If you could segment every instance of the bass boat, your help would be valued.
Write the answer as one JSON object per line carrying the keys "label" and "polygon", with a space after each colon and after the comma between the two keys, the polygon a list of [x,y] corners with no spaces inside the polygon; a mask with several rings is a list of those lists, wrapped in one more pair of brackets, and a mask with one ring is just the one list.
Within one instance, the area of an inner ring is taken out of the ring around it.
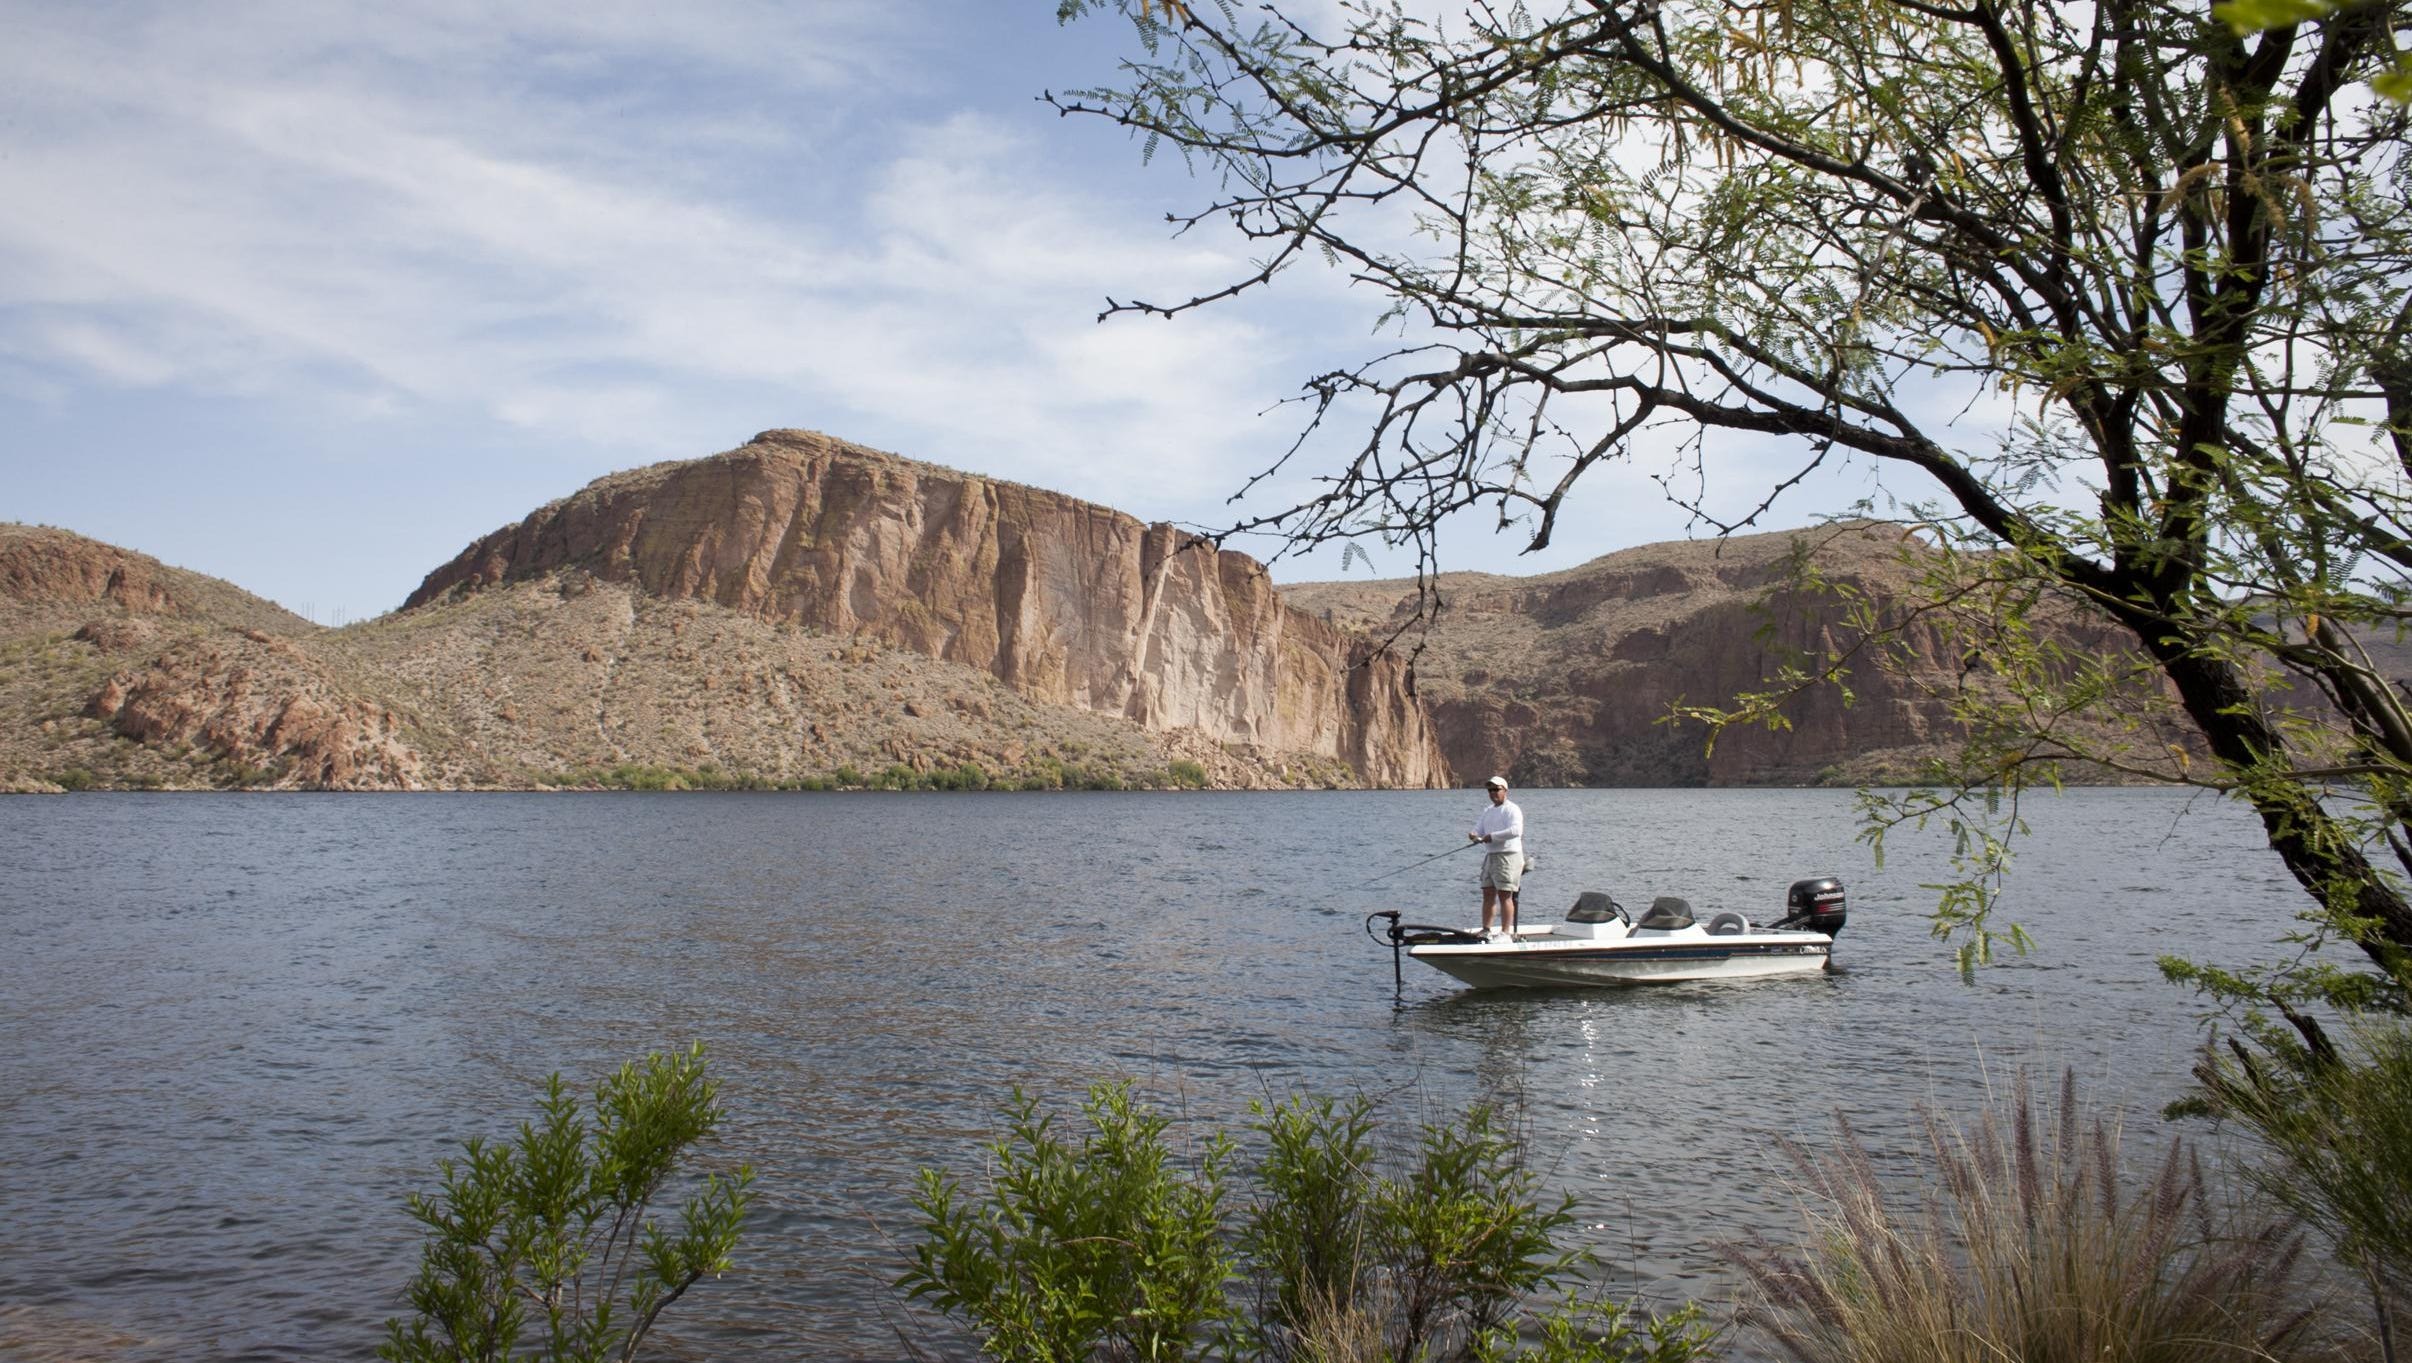
{"label": "bass boat", "polygon": [[1566,987],[1660,983],[1815,973],[1829,968],[1831,947],[1847,918],[1844,886],[1832,876],[1795,881],[1787,892],[1785,917],[1763,927],[1736,910],[1717,911],[1702,922],[1683,898],[1659,897],[1637,920],[1605,892],[1582,892],[1562,923],[1521,925],[1512,936],[1490,936],[1455,928],[1401,922],[1398,910],[1377,911],[1366,919],[1367,932],[1394,949],[1394,979],[1401,975],[1400,956],[1410,956],[1475,988]]}

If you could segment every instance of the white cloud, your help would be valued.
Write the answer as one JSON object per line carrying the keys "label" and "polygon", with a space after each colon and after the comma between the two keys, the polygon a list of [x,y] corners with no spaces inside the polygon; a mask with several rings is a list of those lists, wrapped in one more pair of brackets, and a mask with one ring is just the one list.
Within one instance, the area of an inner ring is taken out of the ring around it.
{"label": "white cloud", "polygon": [[[772,7],[712,7],[697,24],[664,24],[642,7],[512,9],[509,30],[482,25],[483,8],[429,3],[381,13],[342,33],[314,32],[291,11],[256,19],[244,39],[166,12],[129,45],[110,35],[118,70],[96,80],[102,35],[49,27],[19,56],[54,74],[19,87],[19,100],[47,111],[104,110],[79,133],[22,142],[1,165],[0,273],[14,297],[82,311],[72,326],[18,324],[9,345],[121,385],[185,383],[255,392],[330,367],[367,392],[482,405],[501,420],[582,439],[695,440],[695,420],[667,391],[686,381],[793,384],[803,407],[929,413],[932,431],[1049,467],[1071,411],[1105,422],[1112,441],[1191,420],[1262,339],[1244,324],[1218,319],[1107,340],[1088,323],[1108,280],[1203,282],[1234,263],[1193,247],[1166,248],[1157,229],[1060,186],[1041,149],[980,114],[959,111],[854,156],[864,196],[781,215],[738,182],[763,170],[740,155],[717,182],[692,165],[640,156],[678,148],[658,126],[619,141],[618,99],[479,88],[461,76],[531,59],[569,73],[663,51],[781,91],[843,83],[848,73],[894,65],[893,53],[842,54],[827,32],[781,44]],[[861,43],[861,14],[840,12],[835,35]],[[594,366],[623,375],[606,386],[569,381]],[[778,49],[810,54],[797,67],[765,57]],[[751,154],[783,145],[767,135],[739,148]]]}
{"label": "white cloud", "polygon": [[[244,6],[0,3],[0,402],[40,403],[59,429],[156,393],[256,415],[260,430],[315,431],[332,419],[373,423],[397,450],[462,433],[566,480],[731,445],[763,425],[810,425],[914,456],[1071,492],[1147,516],[1218,520],[1222,498],[1289,443],[1296,413],[1260,414],[1310,371],[1363,344],[1374,300],[1317,268],[1286,277],[1271,296],[1164,320],[1093,321],[1108,295],[1170,300],[1224,285],[1247,271],[1243,249],[1209,230],[1173,239],[1160,211],[1195,205],[1212,187],[1139,171],[1136,148],[1033,106],[1023,69],[1092,40],[1056,34],[1045,13],[968,0],[703,0],[671,8],[622,0],[420,0],[340,10],[298,0]],[[97,459],[175,458],[174,428],[118,434]],[[526,495],[498,472],[460,497]],[[433,564],[413,559],[382,570],[407,584]],[[534,503],[478,512],[498,524]],[[382,588],[350,612],[391,604]]]}

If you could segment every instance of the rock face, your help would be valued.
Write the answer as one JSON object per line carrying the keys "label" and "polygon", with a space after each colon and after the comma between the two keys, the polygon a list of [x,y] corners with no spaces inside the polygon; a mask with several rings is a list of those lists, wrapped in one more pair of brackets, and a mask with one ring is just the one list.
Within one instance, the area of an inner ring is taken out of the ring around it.
{"label": "rock face", "polygon": [[[1948,700],[1959,666],[1933,631],[1908,630],[1913,660],[1900,671],[1868,663],[1852,670],[1850,699],[1832,685],[1812,686],[1787,705],[1788,729],[1730,728],[1709,752],[1702,724],[1668,722],[1676,704],[1725,706],[1740,694],[1770,688],[1785,657],[1836,653],[1854,637],[1833,599],[1792,590],[1792,555],[1810,551],[1822,576],[1885,600],[1902,600],[1911,580],[1899,527],[1862,526],[1638,547],[1562,572],[1525,579],[1453,573],[1438,580],[1443,607],[1417,660],[1419,682],[1450,765],[1460,774],[1497,771],[1524,785],[1673,786],[1882,782],[1903,777],[1962,737]],[[1285,587],[1293,603],[1359,629],[1391,628],[1414,608],[1412,582],[1332,583]]]}
{"label": "rock face", "polygon": [[228,784],[317,789],[410,789],[421,785],[421,764],[395,713],[322,655],[320,627],[221,581],[163,564],[143,555],[53,529],[0,525],[0,787],[45,788],[64,784]]}
{"label": "rock face", "polygon": [[724,455],[615,474],[480,540],[427,578],[405,609],[574,569],[666,601],[689,600],[903,649],[986,672],[1033,701],[1119,716],[1152,731],[1193,730],[1215,741],[1334,757],[1375,786],[1427,786],[1448,774],[1403,658],[1378,655],[1354,632],[1286,605],[1256,561],[1070,497],[900,459],[805,431],[771,431]]}
{"label": "rock face", "polygon": [[0,538],[0,600],[26,604],[111,605],[133,614],[178,614],[182,609],[164,580],[161,564],[148,557],[57,531],[17,528],[17,532]]}
{"label": "rock face", "polygon": [[0,523],[0,626],[37,617],[74,618],[102,615],[173,618],[206,616],[235,626],[295,634],[315,632],[319,626],[217,579],[170,566],[148,556],[58,529]]}
{"label": "rock face", "polygon": [[139,744],[196,748],[283,787],[331,790],[423,788],[421,760],[404,736],[395,711],[344,692],[291,643],[256,632],[251,638],[286,665],[264,667],[210,640],[185,640],[142,668],[114,674],[89,700],[85,713]]}
{"label": "rock face", "polygon": [[572,567],[329,631],[221,582],[64,532],[0,524],[0,551],[14,594],[0,593],[0,793],[94,788],[453,789],[677,785],[1082,788],[1198,786],[1232,789],[1360,786],[1364,780],[1339,757],[1215,742],[1194,729],[1150,730],[1117,715],[1036,701],[982,669],[691,599],[667,599]]}

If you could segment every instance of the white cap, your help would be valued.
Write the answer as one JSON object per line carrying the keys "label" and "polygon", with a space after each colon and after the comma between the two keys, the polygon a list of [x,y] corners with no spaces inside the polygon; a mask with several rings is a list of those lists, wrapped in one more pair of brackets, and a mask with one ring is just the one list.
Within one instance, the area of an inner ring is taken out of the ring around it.
{"label": "white cap", "polygon": [[1504,789],[1508,787],[1508,783],[1504,776],[1495,776],[1486,781],[1486,788],[1499,788]]}

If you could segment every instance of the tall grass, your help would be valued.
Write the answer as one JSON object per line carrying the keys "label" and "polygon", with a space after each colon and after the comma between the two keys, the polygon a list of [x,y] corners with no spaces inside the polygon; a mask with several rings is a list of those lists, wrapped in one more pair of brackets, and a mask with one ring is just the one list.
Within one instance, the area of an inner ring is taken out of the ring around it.
{"label": "tall grass", "polygon": [[2317,1297],[2292,1222],[2265,1216],[2234,1227],[2219,1224],[2197,1155],[2182,1140],[2172,1139],[2150,1175],[2132,1183],[2123,1177],[2119,1129],[2083,1115],[2069,1075],[2054,1110],[2040,1113],[2024,1081],[2005,1108],[1958,1127],[1928,1115],[1927,1134],[1934,1184],[1915,1212],[1897,1207],[1881,1187],[1865,1149],[1845,1122],[1835,1148],[1824,1154],[1789,1148],[1808,1187],[1809,1247],[1797,1251],[1756,1241],[1732,1251],[1755,1292],[1742,1317],[1803,1363],[2268,1363],[2338,1357],[2321,1339]]}

